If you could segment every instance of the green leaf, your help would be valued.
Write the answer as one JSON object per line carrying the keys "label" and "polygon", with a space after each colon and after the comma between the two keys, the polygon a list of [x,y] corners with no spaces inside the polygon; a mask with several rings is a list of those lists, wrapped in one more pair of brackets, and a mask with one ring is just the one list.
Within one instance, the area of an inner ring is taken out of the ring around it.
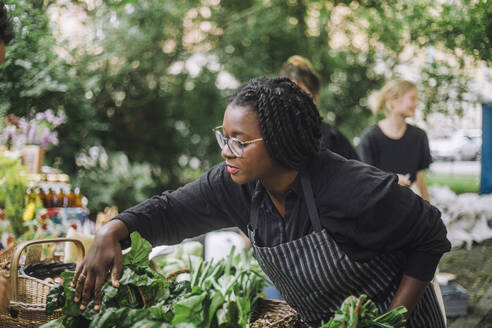
{"label": "green leaf", "polygon": [[[203,317],[203,312],[200,316],[200,313],[203,308],[204,301],[208,293],[204,292],[199,295],[191,295],[187,297],[186,296],[174,304],[175,315],[171,323],[176,324],[186,322],[191,322],[197,319],[197,316],[200,317]],[[198,317],[198,322],[200,320]]]}
{"label": "green leaf", "polygon": [[46,314],[49,315],[53,314],[54,311],[58,309],[62,308],[65,302],[65,296],[64,289],[63,285],[59,285],[56,287],[52,288],[49,292],[47,296],[46,305]]}
{"label": "green leaf", "polygon": [[113,287],[112,284],[106,283],[105,283],[102,288],[103,300],[102,298],[103,303],[107,303],[108,302],[112,299],[115,298],[118,292],[118,288]]}
{"label": "green leaf", "polygon": [[135,324],[133,327],[134,328],[173,328],[173,326],[167,323],[159,322],[160,321],[148,320],[146,319],[136,323]]}
{"label": "green leaf", "polygon": [[220,293],[221,292],[216,290],[213,294],[208,313],[208,323],[207,327],[210,327],[212,322],[215,317],[218,308],[221,307],[224,302],[224,296]]}
{"label": "green leaf", "polygon": [[149,255],[152,249],[151,245],[148,241],[141,237],[138,232],[133,232],[130,234],[131,242],[131,249],[128,253],[124,255],[124,265],[131,265],[149,267]]}
{"label": "green leaf", "polygon": [[39,327],[42,328],[60,328],[64,327],[63,322],[64,318],[62,317],[59,318],[46,323]]}
{"label": "green leaf", "polygon": [[121,285],[127,285],[132,284],[138,286],[146,286],[151,285],[154,280],[154,279],[150,277],[144,272],[139,274],[136,271],[129,267],[124,267],[122,273],[121,277],[119,281]]}
{"label": "green leaf", "polygon": [[239,320],[239,311],[236,302],[232,301],[228,301],[219,309],[217,310],[216,319],[217,317],[217,322],[219,327],[231,327],[237,326],[237,324]]}

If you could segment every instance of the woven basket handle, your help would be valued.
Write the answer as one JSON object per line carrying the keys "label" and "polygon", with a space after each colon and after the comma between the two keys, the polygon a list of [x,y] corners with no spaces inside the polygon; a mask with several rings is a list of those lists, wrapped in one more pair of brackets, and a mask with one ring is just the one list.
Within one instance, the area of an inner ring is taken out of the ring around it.
{"label": "woven basket handle", "polygon": [[32,245],[39,244],[46,244],[64,242],[72,242],[76,245],[77,249],[77,266],[79,266],[83,259],[85,254],[85,250],[84,246],[81,241],[71,238],[55,238],[51,239],[46,239],[29,241],[21,243],[17,246],[13,255],[11,263],[10,274],[10,301],[16,301],[17,289],[18,269],[20,257],[21,253],[22,255],[23,250]]}
{"label": "woven basket handle", "polygon": [[179,269],[174,271],[167,274],[166,274],[165,278],[168,280],[169,280],[178,275],[182,273],[189,273],[190,271],[190,269],[188,268],[182,268],[184,269]]}

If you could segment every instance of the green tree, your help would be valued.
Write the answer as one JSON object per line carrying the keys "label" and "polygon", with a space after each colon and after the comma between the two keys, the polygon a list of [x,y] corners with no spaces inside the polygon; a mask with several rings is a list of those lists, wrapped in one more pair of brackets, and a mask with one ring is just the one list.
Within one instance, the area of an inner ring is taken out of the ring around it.
{"label": "green tree", "polygon": [[67,118],[67,123],[59,128],[59,138],[63,142],[47,154],[47,162],[60,164],[66,172],[74,173],[76,169],[74,154],[87,145],[94,143],[94,132],[97,126],[93,109],[81,91],[85,82],[77,79],[77,71],[53,50],[58,45],[52,34],[49,18],[43,1],[35,1],[18,0],[14,1],[5,1],[15,26],[15,37],[8,47],[5,63],[0,68],[0,128],[4,126],[4,115],[11,113],[21,116],[33,116],[37,112],[50,108],[56,111],[65,111]]}
{"label": "green tree", "polygon": [[[98,1],[72,0],[89,17],[86,23],[92,39],[62,56],[53,50],[57,47],[68,49],[67,45],[57,43],[52,34],[47,13],[48,6],[63,6],[67,1],[45,1],[9,0],[16,25],[17,36],[9,47],[6,63],[0,69],[0,114],[30,115],[47,108],[66,111],[68,122],[59,129],[62,144],[47,153],[49,163],[60,167],[66,172],[85,180],[88,198],[98,198],[91,210],[100,210],[102,206],[115,204],[122,208],[130,206],[144,194],[176,187],[221,160],[211,129],[220,124],[227,98],[236,84],[218,85],[219,77],[226,71],[239,83],[260,75],[277,75],[283,62],[292,55],[299,54],[311,59],[323,82],[319,107],[324,118],[339,127],[351,139],[359,135],[374,119],[366,105],[367,94],[378,88],[404,64],[416,66],[425,115],[435,112],[459,114],[463,103],[473,101],[467,94],[469,58],[475,63],[480,60],[490,63],[490,7],[486,1],[463,0],[444,4],[429,0],[408,1],[402,0],[317,1],[313,0],[206,0],[180,1],[142,0],[108,0]],[[77,158],[96,145],[104,147],[110,158],[124,158],[117,152],[124,152],[128,158],[127,171],[117,171],[119,160],[110,160],[111,166],[98,168],[77,164]],[[121,183],[114,182],[109,197],[102,197],[100,192],[109,186],[117,178]],[[434,59],[430,55],[433,49],[443,55]],[[137,190],[138,197],[126,196]]]}

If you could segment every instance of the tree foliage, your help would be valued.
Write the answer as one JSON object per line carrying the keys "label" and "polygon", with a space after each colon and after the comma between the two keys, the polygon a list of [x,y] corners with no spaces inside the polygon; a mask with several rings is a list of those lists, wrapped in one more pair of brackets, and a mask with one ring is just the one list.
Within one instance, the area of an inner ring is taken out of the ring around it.
{"label": "tree foliage", "polygon": [[[149,189],[158,192],[178,185],[219,161],[219,152],[211,129],[221,123],[227,97],[236,85],[256,76],[278,74],[284,61],[294,53],[310,59],[322,80],[319,108],[324,118],[341,128],[351,140],[374,120],[365,104],[369,92],[380,87],[385,80],[401,73],[401,66],[410,66],[416,72],[414,77],[421,91],[425,115],[435,112],[459,114],[464,102],[475,101],[468,93],[469,76],[465,73],[469,65],[480,61],[491,62],[490,43],[490,4],[486,1],[461,0],[443,4],[428,0],[409,1],[403,0],[316,1],[312,0],[200,0],[186,1],[136,0],[70,1],[88,17],[85,23],[91,39],[75,48],[69,48],[67,43],[59,43],[53,35],[48,14],[48,8],[67,6],[67,1],[46,1],[6,0],[17,29],[16,37],[8,48],[6,62],[0,69],[0,114],[32,115],[48,108],[66,111],[68,122],[59,129],[60,145],[47,153],[48,161],[71,175],[94,176],[93,169],[77,165],[78,155],[96,145],[103,146],[111,157],[119,157],[118,152],[124,152],[130,161],[128,175],[133,176],[132,166],[150,168],[145,174]],[[123,208],[138,200],[133,197],[114,196],[97,203],[97,207],[113,202]],[[130,187],[125,183],[127,190],[147,190],[142,185]],[[111,181],[99,178],[101,191]],[[91,179],[93,190],[98,189],[98,179]],[[223,79],[226,71],[233,79]],[[116,177],[126,173],[107,174]],[[90,191],[88,198],[98,193]]]}

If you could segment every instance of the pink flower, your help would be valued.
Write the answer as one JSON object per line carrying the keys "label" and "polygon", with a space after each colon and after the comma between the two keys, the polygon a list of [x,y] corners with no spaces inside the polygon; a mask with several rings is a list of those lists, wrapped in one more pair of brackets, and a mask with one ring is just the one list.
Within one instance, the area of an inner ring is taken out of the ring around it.
{"label": "pink flower", "polygon": [[58,145],[58,137],[55,128],[60,125],[65,121],[65,115],[63,111],[59,111],[58,116],[50,109],[45,110],[47,111],[36,113],[34,119],[28,120],[24,118],[19,118],[15,117],[15,120],[9,120],[5,129],[0,135],[0,143],[5,144],[11,144],[17,146],[21,146],[27,144],[39,145],[44,148],[50,145]]}

